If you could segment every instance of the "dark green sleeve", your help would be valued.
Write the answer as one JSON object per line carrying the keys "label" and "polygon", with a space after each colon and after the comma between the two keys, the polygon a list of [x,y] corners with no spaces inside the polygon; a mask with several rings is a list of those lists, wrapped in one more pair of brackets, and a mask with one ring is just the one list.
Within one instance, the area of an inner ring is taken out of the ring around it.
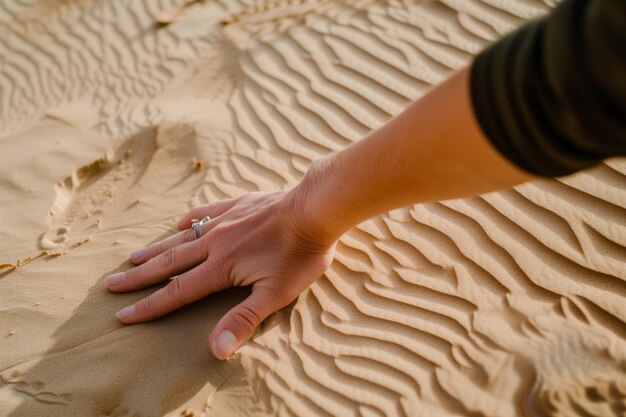
{"label": "dark green sleeve", "polygon": [[563,0],[550,15],[530,23],[503,38],[478,55],[471,68],[471,94],[474,111],[482,129],[495,148],[516,165],[529,172],[544,176],[562,176],[593,165],[609,157],[626,155],[626,0]]}

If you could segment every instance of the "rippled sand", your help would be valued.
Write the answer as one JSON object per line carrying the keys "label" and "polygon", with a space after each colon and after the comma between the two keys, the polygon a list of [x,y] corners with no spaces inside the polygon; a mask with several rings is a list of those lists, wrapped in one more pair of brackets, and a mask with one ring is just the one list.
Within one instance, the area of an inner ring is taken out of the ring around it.
{"label": "rippled sand", "polygon": [[247,295],[245,291],[221,292],[156,322],[124,327],[114,317],[114,312],[151,291],[114,296],[105,289],[104,276],[128,268],[127,252],[173,233],[175,220],[190,207],[255,190],[287,189],[299,181],[312,160],[356,142],[474,57],[485,45],[530,18],[544,14],[555,3],[549,0],[281,1],[6,1],[0,5],[0,416],[223,416],[272,414],[282,416],[608,416],[626,413],[626,160],[617,158],[573,177],[533,183],[476,198],[421,205],[397,210],[364,223],[341,239],[333,266],[290,309],[273,315],[235,357],[224,364],[209,357],[206,340],[211,329],[225,311]]}

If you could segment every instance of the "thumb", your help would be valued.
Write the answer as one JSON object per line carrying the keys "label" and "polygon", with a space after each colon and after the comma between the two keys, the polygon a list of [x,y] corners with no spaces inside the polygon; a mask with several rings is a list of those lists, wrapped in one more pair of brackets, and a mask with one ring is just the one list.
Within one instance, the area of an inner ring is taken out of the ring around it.
{"label": "thumb", "polygon": [[239,304],[231,309],[218,323],[211,334],[209,340],[210,347],[212,352],[215,357],[221,360],[229,358],[254,331],[265,318],[281,308],[289,304],[290,300],[279,291],[269,287],[255,287],[247,298]]}

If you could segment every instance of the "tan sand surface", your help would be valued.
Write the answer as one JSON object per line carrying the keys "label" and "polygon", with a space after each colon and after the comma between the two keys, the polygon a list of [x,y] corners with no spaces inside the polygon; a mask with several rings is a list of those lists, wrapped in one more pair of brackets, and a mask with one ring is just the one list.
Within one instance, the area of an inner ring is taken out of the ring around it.
{"label": "tan sand surface", "polygon": [[123,327],[113,314],[152,290],[116,296],[105,289],[104,276],[128,268],[127,253],[173,233],[176,219],[190,207],[255,190],[287,189],[299,181],[311,161],[358,140],[464,64],[491,40],[555,6],[553,0],[309,0],[293,1],[179,0],[1,0],[0,13],[0,417],[129,416],[383,416],[609,416],[626,414],[626,160],[617,158],[573,177],[538,182],[476,198],[419,205],[391,212],[360,225],[341,239],[333,266],[288,310],[273,315],[231,361],[220,362],[208,355],[207,336],[221,315],[246,295],[246,289],[218,293],[161,320]]}

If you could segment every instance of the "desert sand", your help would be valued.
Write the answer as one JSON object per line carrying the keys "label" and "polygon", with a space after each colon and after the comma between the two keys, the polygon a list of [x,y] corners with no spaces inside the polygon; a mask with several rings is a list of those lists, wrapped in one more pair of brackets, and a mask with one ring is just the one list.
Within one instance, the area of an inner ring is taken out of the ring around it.
{"label": "desert sand", "polygon": [[242,416],[599,416],[624,415],[626,407],[626,160],[617,158],[571,177],[536,182],[485,196],[406,207],[367,221],[341,239],[333,266],[288,309],[275,313],[231,360],[221,363],[210,356],[206,339],[219,317],[247,294],[245,289],[222,292],[153,322],[123,327],[113,314],[153,290],[117,295],[106,291],[104,276],[129,268],[128,252],[174,233],[176,220],[191,207],[256,190],[286,189],[299,182],[311,161],[359,140],[467,62],[488,43],[555,5],[553,0],[227,1],[117,0],[26,1],[2,0],[0,8],[0,417]]}

